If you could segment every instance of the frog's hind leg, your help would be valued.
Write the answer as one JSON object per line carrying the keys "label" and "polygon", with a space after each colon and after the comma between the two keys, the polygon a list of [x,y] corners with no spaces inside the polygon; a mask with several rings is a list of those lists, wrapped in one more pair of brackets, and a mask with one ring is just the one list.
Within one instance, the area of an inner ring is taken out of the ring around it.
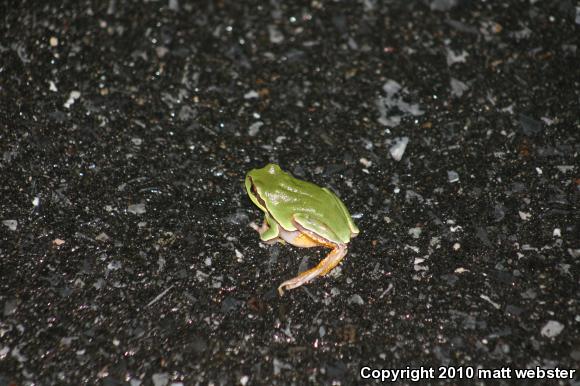
{"label": "frog's hind leg", "polygon": [[308,270],[289,280],[283,282],[278,288],[278,291],[281,297],[285,290],[296,288],[306,283],[319,276],[326,274],[339,264],[342,259],[346,256],[348,250],[346,244],[336,244],[334,248],[317,266]]}

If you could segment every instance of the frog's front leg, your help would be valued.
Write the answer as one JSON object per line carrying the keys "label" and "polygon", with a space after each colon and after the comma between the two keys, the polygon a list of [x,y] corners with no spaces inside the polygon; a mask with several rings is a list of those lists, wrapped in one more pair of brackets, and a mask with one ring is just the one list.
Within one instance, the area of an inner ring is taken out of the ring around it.
{"label": "frog's front leg", "polygon": [[278,237],[280,228],[278,223],[268,215],[265,215],[262,225],[260,226],[253,222],[249,224],[252,228],[258,232],[262,241],[267,244],[274,244],[282,240]]}
{"label": "frog's front leg", "polygon": [[330,253],[315,267],[308,270],[289,280],[283,282],[278,288],[278,291],[281,297],[285,290],[296,288],[306,283],[319,276],[325,275],[338,265],[342,259],[346,256],[348,250],[346,244],[336,244]]}

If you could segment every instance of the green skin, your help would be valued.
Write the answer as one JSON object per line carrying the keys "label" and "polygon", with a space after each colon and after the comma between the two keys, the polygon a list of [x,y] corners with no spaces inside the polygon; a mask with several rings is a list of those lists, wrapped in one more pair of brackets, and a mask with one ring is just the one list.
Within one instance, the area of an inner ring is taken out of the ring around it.
{"label": "green skin", "polygon": [[277,164],[268,164],[264,168],[251,170],[247,175],[245,181],[245,186],[250,198],[265,214],[264,224],[260,227],[250,224],[259,233],[262,241],[269,243],[281,242],[285,241],[296,246],[303,247],[325,246],[333,249],[328,256],[317,266],[281,284],[278,290],[281,296],[285,289],[296,288],[318,276],[328,274],[346,255],[348,242],[358,234],[359,230],[352,219],[346,207],[338,197],[327,188],[322,188],[312,183],[297,179],[285,172]]}

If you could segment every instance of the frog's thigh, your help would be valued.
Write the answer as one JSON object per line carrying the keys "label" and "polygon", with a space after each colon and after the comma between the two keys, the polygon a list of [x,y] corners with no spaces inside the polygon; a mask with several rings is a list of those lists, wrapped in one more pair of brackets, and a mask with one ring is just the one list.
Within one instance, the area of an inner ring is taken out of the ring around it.
{"label": "frog's thigh", "polygon": [[295,231],[288,231],[281,227],[280,228],[279,237],[285,241],[295,246],[300,247],[306,247],[304,248],[315,247],[324,246],[324,245],[302,232],[297,230]]}
{"label": "frog's thigh", "polygon": [[[298,230],[307,235],[312,239],[319,243],[319,245],[326,246],[332,248],[334,248],[333,240],[337,240],[338,238],[335,234],[327,225],[315,218],[304,213],[298,213],[293,215],[294,224]],[[310,230],[313,229],[323,229],[326,234],[332,238],[332,240],[328,240],[322,236]]]}
{"label": "frog's thigh", "polygon": [[285,290],[296,288],[308,282],[317,277],[325,274],[329,272],[340,263],[340,261],[347,255],[347,246],[344,244],[338,244],[317,266],[302,273],[296,277],[282,283],[278,288],[278,291],[281,297]]}

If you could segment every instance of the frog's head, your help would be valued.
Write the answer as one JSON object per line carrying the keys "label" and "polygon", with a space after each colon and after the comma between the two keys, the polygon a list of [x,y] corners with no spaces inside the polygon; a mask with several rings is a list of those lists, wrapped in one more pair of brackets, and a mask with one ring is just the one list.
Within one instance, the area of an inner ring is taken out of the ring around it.
{"label": "frog's head", "polygon": [[245,180],[245,188],[251,200],[261,209],[267,213],[267,209],[263,196],[263,192],[267,186],[277,179],[275,177],[284,173],[278,165],[271,163],[260,169],[254,169],[247,173]]}

